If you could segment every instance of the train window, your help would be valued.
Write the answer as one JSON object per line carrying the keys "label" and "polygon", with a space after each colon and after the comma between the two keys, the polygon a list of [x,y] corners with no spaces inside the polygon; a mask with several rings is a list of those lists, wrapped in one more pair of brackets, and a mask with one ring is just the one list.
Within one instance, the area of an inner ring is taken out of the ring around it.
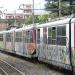
{"label": "train window", "polygon": [[3,34],[0,34],[0,37],[3,37]]}
{"label": "train window", "polygon": [[21,42],[22,40],[22,38],[15,38],[16,43],[17,42]]}
{"label": "train window", "polygon": [[30,35],[29,36],[30,31],[26,31],[26,40],[28,44],[30,41],[30,37],[29,39]]}
{"label": "train window", "polygon": [[52,45],[55,45],[56,44],[56,40],[52,40]]}
{"label": "train window", "polygon": [[51,28],[48,28],[48,36],[51,36],[52,32],[51,34]]}
{"label": "train window", "polygon": [[34,42],[33,41],[33,31],[31,29],[30,31],[26,31],[26,33],[25,42],[30,43]]}
{"label": "train window", "polygon": [[23,39],[24,43],[28,42],[26,40],[26,31],[23,31],[23,35],[24,41]]}
{"label": "train window", "polygon": [[40,39],[40,29],[38,29],[37,32],[37,38]]}
{"label": "train window", "polygon": [[44,26],[43,31],[44,43],[47,44],[47,28],[45,27]]}
{"label": "train window", "polygon": [[64,25],[62,28],[62,36],[66,36],[66,27]]}
{"label": "train window", "polygon": [[61,37],[57,37],[57,45],[61,45],[61,42],[62,38]]}
{"label": "train window", "polygon": [[62,37],[62,41],[61,45],[66,45],[66,37]]}
{"label": "train window", "polygon": [[30,43],[33,43],[33,31],[30,31]]}
{"label": "train window", "polygon": [[0,41],[3,41],[3,34],[0,34]]}
{"label": "train window", "polygon": [[48,37],[48,44],[52,44],[52,38],[50,37]]}
{"label": "train window", "polygon": [[0,41],[3,41],[3,38],[0,38]]}
{"label": "train window", "polygon": [[37,42],[39,45],[40,41],[40,29],[37,29]]}
{"label": "train window", "polygon": [[66,45],[66,37],[57,37],[57,45]]}
{"label": "train window", "polygon": [[56,43],[56,27],[50,27],[52,28],[48,28],[48,44],[50,44],[55,45]]}
{"label": "train window", "polygon": [[6,41],[9,42],[11,41],[11,34],[10,33],[6,33]]}
{"label": "train window", "polygon": [[16,32],[16,37],[22,37],[22,32]]}
{"label": "train window", "polygon": [[66,45],[66,26],[60,26],[58,27],[57,28],[57,45]]}
{"label": "train window", "polygon": [[52,27],[52,31],[53,29],[55,32],[56,28],[57,27]]}
{"label": "train window", "polygon": [[48,28],[48,44],[52,44],[52,28]]}
{"label": "train window", "polygon": [[59,27],[61,26],[57,27],[57,36],[60,36],[61,34],[61,27]]}
{"label": "train window", "polygon": [[64,26],[60,26],[58,27],[57,28],[57,36],[65,36],[66,34],[66,27]]}
{"label": "train window", "polygon": [[16,42],[22,42],[22,32],[16,32],[15,39]]}
{"label": "train window", "polygon": [[52,27],[52,39],[56,39],[56,27]]}

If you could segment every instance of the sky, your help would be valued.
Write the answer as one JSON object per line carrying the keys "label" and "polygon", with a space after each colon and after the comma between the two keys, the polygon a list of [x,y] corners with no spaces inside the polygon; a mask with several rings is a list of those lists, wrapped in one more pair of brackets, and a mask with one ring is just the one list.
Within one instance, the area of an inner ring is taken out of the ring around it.
{"label": "sky", "polygon": [[[1,10],[7,9],[8,13],[10,11],[14,12],[12,11],[19,9],[19,6],[22,4],[32,4],[33,2],[33,0],[0,0],[0,7],[4,7],[2,8],[0,8],[0,10]],[[36,8],[40,9],[44,8],[45,1],[43,0],[34,0],[34,8]]]}

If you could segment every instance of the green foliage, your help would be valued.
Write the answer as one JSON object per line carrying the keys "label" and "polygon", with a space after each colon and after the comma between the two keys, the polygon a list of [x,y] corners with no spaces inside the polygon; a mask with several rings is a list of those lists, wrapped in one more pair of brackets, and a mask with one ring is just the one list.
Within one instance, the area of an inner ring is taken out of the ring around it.
{"label": "green foliage", "polygon": [[[40,16],[34,16],[34,23],[46,23],[44,22],[48,21],[48,15],[42,15]],[[25,24],[32,24],[33,22],[33,17],[32,16],[30,17],[25,20]]]}
{"label": "green foliage", "polygon": [[9,26],[15,22],[15,20],[13,19],[9,19],[8,22]]}
{"label": "green foliage", "polygon": [[41,15],[43,16],[38,16],[39,18],[39,23],[44,23],[48,21],[48,15]]}
{"label": "green foliage", "polygon": [[[32,24],[33,22],[33,17],[31,16],[25,20],[25,24]],[[38,23],[39,21],[39,20],[38,16],[34,16],[34,23]]]}
{"label": "green foliage", "polygon": [[[59,14],[59,0],[44,0],[46,1],[45,8],[46,11],[50,11],[50,16],[53,17],[57,17]],[[61,10],[60,8],[61,14],[61,16],[70,15],[71,12],[70,9],[71,11],[70,6],[70,0],[60,0],[60,6]],[[75,7],[73,5],[72,10],[73,8],[73,12],[75,12]],[[53,9],[54,9],[54,10],[53,11]]]}

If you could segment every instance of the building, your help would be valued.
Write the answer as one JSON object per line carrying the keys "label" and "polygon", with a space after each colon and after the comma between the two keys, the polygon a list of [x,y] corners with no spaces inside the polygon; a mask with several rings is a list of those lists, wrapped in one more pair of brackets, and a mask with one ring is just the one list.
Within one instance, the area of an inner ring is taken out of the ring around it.
{"label": "building", "polygon": [[19,7],[19,9],[23,10],[23,13],[28,15],[24,15],[25,20],[26,19],[31,16],[33,11],[32,10],[32,5],[30,4],[21,4]]}
{"label": "building", "polygon": [[1,16],[0,21],[0,30],[5,30],[9,28],[9,29],[13,27],[22,27],[22,23],[23,21],[31,16],[32,16],[32,5],[30,4],[21,4],[23,5],[19,5],[21,6],[19,7],[22,12],[20,13],[21,12],[17,12],[17,10],[13,13],[4,13],[0,15]]}
{"label": "building", "polygon": [[[16,12],[14,13],[6,13],[5,15],[5,19],[26,19],[32,15],[32,5],[30,4],[23,4],[21,5],[20,5],[19,9],[22,10],[22,13],[17,12],[19,13]],[[16,11],[17,11],[17,10],[16,9]]]}
{"label": "building", "polygon": [[8,20],[1,19],[0,22],[0,31],[7,30],[9,26],[8,21]]}

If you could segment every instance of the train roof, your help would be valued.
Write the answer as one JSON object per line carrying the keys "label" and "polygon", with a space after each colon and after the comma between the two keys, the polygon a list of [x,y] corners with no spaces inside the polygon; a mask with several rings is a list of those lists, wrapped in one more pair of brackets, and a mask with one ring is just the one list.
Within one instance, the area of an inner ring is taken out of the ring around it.
{"label": "train roof", "polygon": [[5,32],[8,33],[12,32],[16,30],[16,28],[12,29]]}
{"label": "train roof", "polygon": [[0,34],[6,33],[6,31],[0,31]]}
{"label": "train roof", "polygon": [[[39,24],[35,26],[37,28],[45,27],[52,26],[61,25],[65,25],[69,23],[70,19],[72,19],[71,22],[74,23],[75,22],[75,18],[65,18],[67,19],[55,21],[42,24]],[[9,33],[14,31],[17,32],[24,30],[26,31],[34,28],[35,27],[33,25],[29,25],[27,26],[26,26],[22,28],[16,29],[16,28],[6,31],[1,31],[0,34],[2,33],[6,33],[9,32]]]}
{"label": "train roof", "polygon": [[25,27],[14,30],[16,31],[14,32],[18,32],[23,30],[27,31],[28,30],[33,29],[33,26],[27,26]]}
{"label": "train roof", "polygon": [[[37,25],[36,28],[38,28],[50,26],[63,25],[68,24],[71,18],[65,18],[67,19],[55,21],[42,24]],[[71,22],[73,22],[71,23],[75,22],[75,18],[72,18]]]}

